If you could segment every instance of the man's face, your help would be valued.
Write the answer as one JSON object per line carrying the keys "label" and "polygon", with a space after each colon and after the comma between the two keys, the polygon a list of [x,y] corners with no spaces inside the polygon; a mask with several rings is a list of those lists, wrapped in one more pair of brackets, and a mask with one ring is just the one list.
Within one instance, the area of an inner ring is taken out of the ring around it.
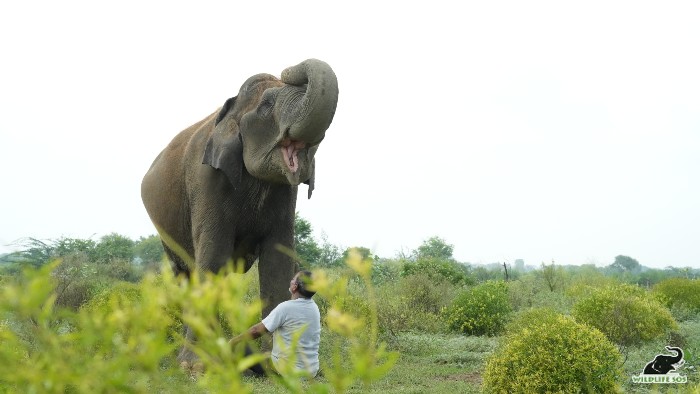
{"label": "man's face", "polygon": [[299,274],[298,272],[291,280],[290,282],[289,291],[292,295],[297,289],[297,281]]}

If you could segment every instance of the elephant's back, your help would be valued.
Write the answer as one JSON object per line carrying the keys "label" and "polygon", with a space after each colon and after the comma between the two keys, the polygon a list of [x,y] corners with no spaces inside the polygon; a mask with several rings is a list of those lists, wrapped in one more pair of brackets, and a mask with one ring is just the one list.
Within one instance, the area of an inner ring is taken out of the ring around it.
{"label": "elephant's back", "polygon": [[177,134],[172,140],[155,159],[143,179],[141,185],[141,196],[145,207],[151,219],[160,229],[170,232],[177,232],[187,227],[185,222],[188,215],[187,195],[185,191],[188,175],[193,166],[200,165],[206,138],[212,129],[215,113],[196,123]]}
{"label": "elephant's back", "polygon": [[151,184],[153,178],[167,178],[171,179],[184,177],[188,160],[192,157],[197,155],[197,151],[202,150],[199,155],[203,154],[204,147],[202,142],[211,131],[216,112],[187,128],[176,135],[171,141],[157,156],[146,174],[142,183],[142,191],[145,184]]}

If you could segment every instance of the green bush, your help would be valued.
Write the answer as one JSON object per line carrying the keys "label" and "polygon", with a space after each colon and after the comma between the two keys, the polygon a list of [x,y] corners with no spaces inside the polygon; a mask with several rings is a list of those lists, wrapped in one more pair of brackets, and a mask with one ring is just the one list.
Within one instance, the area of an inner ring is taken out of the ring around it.
{"label": "green bush", "polygon": [[97,271],[96,266],[90,262],[89,257],[85,252],[76,252],[66,255],[60,259],[58,265],[53,269],[52,274],[56,296],[55,306],[69,308],[76,310],[91,299],[93,295],[100,290],[100,281],[95,279]]}
{"label": "green bush", "polygon": [[544,307],[546,308],[534,308],[525,310],[517,313],[511,321],[506,325],[505,330],[507,334],[528,329],[532,329],[532,327],[540,325],[543,321],[554,321],[561,314],[553,309]]}
{"label": "green bush", "polygon": [[441,311],[450,305],[460,288],[446,280],[435,280],[424,274],[417,274],[401,278],[394,283],[388,283],[378,287],[378,298],[382,301],[378,303],[379,325],[383,333],[387,333],[395,337],[401,332],[412,331],[435,333],[444,331],[444,324],[440,316]]}
{"label": "green bush", "polygon": [[507,282],[509,298],[514,311],[517,311],[532,308],[548,307],[563,313],[567,312],[570,307],[570,300],[563,292],[558,289],[554,291],[549,290],[541,277],[539,277],[534,274],[527,274],[518,279]]}
{"label": "green bush", "polygon": [[133,282],[137,282],[143,278],[142,267],[134,265],[131,261],[123,259],[113,259],[103,264],[97,264],[98,268],[99,274],[103,276],[121,281]]}
{"label": "green bush", "polygon": [[[571,318],[540,311],[526,318],[527,323],[522,330],[517,330],[503,338],[499,347],[487,361],[483,378],[483,390],[488,393],[539,393],[554,392],[569,393],[592,392],[608,393],[620,391],[615,382],[621,375],[621,356],[619,352],[600,331],[576,322]],[[534,317],[542,318],[539,322],[533,321]]]}
{"label": "green bush", "polygon": [[467,266],[454,261],[436,258],[421,258],[414,262],[405,262],[400,275],[404,277],[417,274],[423,274],[429,276],[431,279],[439,281],[446,280],[456,285],[469,285],[474,283],[473,279],[469,276]]}
{"label": "green bush", "polygon": [[117,282],[112,286],[105,289],[93,297],[86,303],[82,307],[81,309],[92,312],[109,310],[113,306],[109,304],[113,300],[117,300],[118,302],[137,303],[141,300],[141,292],[140,288],[137,284],[126,282]]}
{"label": "green bush", "polygon": [[98,263],[91,261],[89,255],[83,252],[75,252],[66,255],[59,259],[60,263],[55,267],[52,273],[55,285],[56,301],[56,306],[69,308],[76,310],[86,303],[90,301],[92,297],[111,287],[113,283],[121,281],[136,282],[142,278],[141,269],[127,260],[114,259],[105,263]]}
{"label": "green bush", "polygon": [[[171,352],[173,346],[165,342],[163,324],[168,321],[162,310],[163,301],[162,290],[153,297],[144,297],[143,302],[126,304],[115,300],[111,307],[90,313],[78,313],[67,310],[55,310],[54,280],[50,276],[57,263],[46,265],[41,271],[27,273],[21,286],[6,286],[0,293],[0,315],[12,316],[11,320],[15,323],[0,328],[0,364],[12,367],[0,369],[0,388],[13,392],[100,392],[121,391],[144,392],[163,383],[167,375],[158,373],[160,361]],[[150,283],[144,283],[143,288],[148,290]]]}
{"label": "green bush", "polygon": [[[202,276],[195,274],[189,279],[175,278],[167,268],[160,277],[149,273],[140,284],[120,283],[97,295],[77,311],[56,308],[55,279],[51,275],[58,263],[52,263],[36,272],[30,271],[16,281],[8,281],[0,290],[0,344],[0,392],[84,393],[105,392],[250,392],[251,388],[241,379],[241,370],[265,357],[261,354],[245,357],[241,351],[228,345],[229,332],[241,333],[260,320],[261,301],[246,303],[250,276],[227,274]],[[324,321],[328,331],[342,339],[344,358],[338,347],[328,346],[333,357],[323,357],[324,380],[301,384],[298,372],[280,371],[282,376],[272,379],[291,392],[343,392],[358,381],[367,385],[385,375],[398,356],[387,351],[376,339],[376,311],[370,305],[369,321],[363,322],[346,311],[340,303],[332,301]],[[180,370],[174,359],[174,351],[186,343],[181,334],[171,335],[170,329],[179,319],[192,329],[199,341],[187,344],[199,358],[203,366],[192,379]],[[330,300],[343,300],[348,280],[331,282],[323,273],[314,276],[318,294]],[[358,264],[363,278],[369,282],[369,270]],[[366,299],[373,304],[375,298],[370,287]]]}
{"label": "green bush", "polygon": [[469,335],[496,335],[500,332],[507,321],[511,310],[506,283],[498,281],[488,281],[460,293],[449,307],[443,310],[443,315],[449,329]]}
{"label": "green bush", "polygon": [[401,274],[402,266],[398,261],[388,260],[374,260],[372,267],[372,283],[375,285],[379,285],[387,283],[392,283],[399,280]]}
{"label": "green bush", "polygon": [[680,310],[685,310],[691,313],[700,313],[700,280],[695,279],[677,278],[672,278],[661,281],[654,288],[654,293],[660,295],[660,299],[670,308]]}
{"label": "green bush", "polygon": [[596,290],[576,303],[573,308],[573,315],[577,321],[587,324],[600,330],[613,342],[623,347],[627,347],[657,338],[669,331],[677,328],[677,324],[667,309],[643,289],[632,285],[618,285]]}

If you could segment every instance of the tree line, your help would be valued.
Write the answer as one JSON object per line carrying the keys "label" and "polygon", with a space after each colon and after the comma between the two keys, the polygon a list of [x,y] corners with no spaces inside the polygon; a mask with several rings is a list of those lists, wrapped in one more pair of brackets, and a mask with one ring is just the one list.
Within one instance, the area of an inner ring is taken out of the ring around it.
{"label": "tree line", "polygon": [[[295,218],[295,257],[303,268],[334,268],[343,267],[350,251],[354,249],[364,258],[374,261],[373,276],[379,280],[394,279],[398,276],[420,271],[444,277],[453,282],[473,283],[499,279],[514,280],[526,272],[539,268],[547,285],[553,292],[560,277],[583,270],[596,271],[620,281],[649,287],[667,278],[678,277],[692,279],[700,277],[700,269],[670,266],[663,269],[647,268],[630,256],[618,255],[610,265],[603,267],[593,265],[565,266],[541,263],[540,267],[523,267],[522,262],[514,267],[504,262],[483,265],[460,262],[453,257],[454,246],[438,236],[430,237],[415,249],[407,251],[401,250],[393,258],[380,257],[372,253],[369,248],[362,246],[345,247],[331,243],[324,234],[318,240],[314,235],[313,226],[309,221],[297,214]],[[53,260],[79,256],[82,261],[90,264],[129,263],[144,270],[160,268],[164,252],[160,239],[157,235],[142,236],[135,240],[121,234],[110,233],[97,240],[65,237],[52,240],[43,240],[35,238],[26,238],[15,243],[21,250],[0,257],[0,263],[4,263],[2,269],[5,274],[20,270],[25,266],[39,267]]]}

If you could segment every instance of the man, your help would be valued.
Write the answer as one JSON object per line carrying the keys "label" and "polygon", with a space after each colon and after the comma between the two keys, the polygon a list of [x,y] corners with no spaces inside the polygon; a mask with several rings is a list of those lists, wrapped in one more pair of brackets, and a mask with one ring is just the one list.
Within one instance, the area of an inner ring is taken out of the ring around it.
{"label": "man", "polygon": [[[311,281],[311,271],[301,271],[294,276],[290,282],[291,300],[283,302],[275,308],[259,323],[251,327],[247,332],[232,338],[229,342],[232,347],[249,337],[256,339],[269,332],[273,334],[273,347],[271,355],[272,366],[277,370],[281,370],[280,365],[288,360],[294,337],[301,332],[296,348],[295,357],[295,369],[308,372],[313,378],[318,373],[319,367],[318,353],[321,327],[319,308],[312,299],[315,292],[308,290],[308,285]],[[265,374],[263,369],[259,364],[249,369],[259,375]],[[250,350],[246,348],[246,354]]]}

